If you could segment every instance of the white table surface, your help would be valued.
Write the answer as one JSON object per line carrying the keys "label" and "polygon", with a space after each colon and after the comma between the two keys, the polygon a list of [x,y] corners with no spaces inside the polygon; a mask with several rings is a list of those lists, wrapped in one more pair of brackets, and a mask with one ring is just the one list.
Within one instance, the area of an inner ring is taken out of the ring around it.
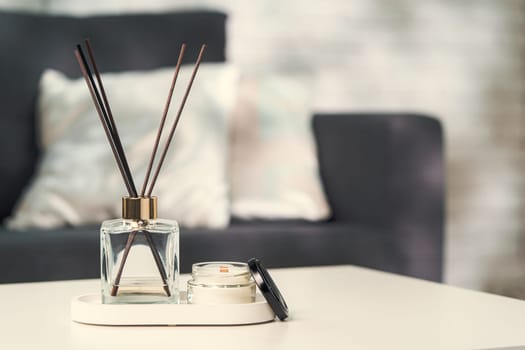
{"label": "white table surface", "polygon": [[88,280],[0,285],[0,349],[35,349],[38,343],[38,349],[143,349],[149,345],[158,346],[153,349],[251,349],[451,349],[481,349],[525,345],[525,301],[518,300],[467,290],[351,266],[337,266],[270,270],[283,294],[292,312],[288,321],[245,326],[106,327],[78,324],[70,320],[70,300],[73,296],[98,291],[99,280]]}

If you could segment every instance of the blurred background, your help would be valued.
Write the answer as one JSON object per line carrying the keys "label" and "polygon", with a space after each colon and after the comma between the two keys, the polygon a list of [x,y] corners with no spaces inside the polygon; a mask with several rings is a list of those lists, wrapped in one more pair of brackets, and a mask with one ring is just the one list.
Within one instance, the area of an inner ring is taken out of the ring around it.
{"label": "blurred background", "polygon": [[525,155],[525,0],[494,1],[488,0],[447,1],[439,0],[416,1],[404,0],[331,0],[320,2],[261,0],[244,1],[240,0],[127,0],[0,0],[0,8],[19,11],[83,15],[108,13],[153,12],[200,8],[221,10],[228,13],[227,58],[243,71],[298,71],[311,73],[315,78],[315,110],[320,112],[341,111],[403,111],[424,112],[442,120],[446,134],[447,198],[445,283],[525,298]]}

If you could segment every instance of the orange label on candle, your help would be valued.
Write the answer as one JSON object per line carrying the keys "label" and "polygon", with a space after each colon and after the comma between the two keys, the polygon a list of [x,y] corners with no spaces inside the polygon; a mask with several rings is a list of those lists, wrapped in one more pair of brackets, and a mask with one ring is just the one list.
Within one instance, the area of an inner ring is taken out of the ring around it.
{"label": "orange label on candle", "polygon": [[220,272],[225,272],[225,273],[229,272],[229,270],[227,266],[220,266],[219,269]]}

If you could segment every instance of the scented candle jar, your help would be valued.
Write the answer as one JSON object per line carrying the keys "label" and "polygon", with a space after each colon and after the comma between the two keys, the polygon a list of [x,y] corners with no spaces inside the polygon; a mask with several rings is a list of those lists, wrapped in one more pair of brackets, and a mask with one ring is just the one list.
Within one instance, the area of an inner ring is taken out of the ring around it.
{"label": "scented candle jar", "polygon": [[179,230],[176,221],[157,218],[157,197],[145,198],[124,197],[123,202],[123,218],[104,221],[100,229],[101,243],[101,268],[102,302],[106,304],[123,303],[177,303],[179,299],[178,281],[179,273]]}
{"label": "scented candle jar", "polygon": [[188,303],[195,304],[231,304],[250,303],[255,301],[255,292],[256,288],[249,268],[246,263],[234,262],[203,262],[192,265],[192,279],[188,281],[187,290]]}

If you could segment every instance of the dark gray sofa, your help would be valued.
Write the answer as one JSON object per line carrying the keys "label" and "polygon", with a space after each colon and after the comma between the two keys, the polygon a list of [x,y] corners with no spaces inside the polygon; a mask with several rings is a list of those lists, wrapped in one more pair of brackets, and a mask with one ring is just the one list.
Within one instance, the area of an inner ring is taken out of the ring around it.
{"label": "dark gray sofa", "polygon": [[[309,222],[298,220],[276,221],[245,221],[233,218],[230,226],[223,230],[193,229],[181,228],[181,270],[188,273],[193,262],[209,260],[244,260],[257,255],[270,267],[340,264],[354,264],[437,281],[442,279],[444,207],[443,145],[442,128],[436,119],[422,115],[401,113],[316,114],[313,124],[322,179],[333,214],[332,219],[322,222]],[[193,43],[194,51],[204,41],[210,45],[208,61],[225,60],[225,15],[214,12],[186,12],[174,14],[84,18],[46,17],[0,13],[0,80],[5,83],[0,88],[0,99],[4,112],[0,120],[0,127],[4,134],[0,141],[0,176],[2,180],[0,218],[8,217],[17,198],[29,180],[38,158],[34,109],[38,77],[45,67],[57,68],[72,76],[79,76],[72,52],[75,43],[89,35],[96,46],[98,63],[107,71],[150,68],[173,65],[181,40]],[[99,277],[99,227],[67,227],[56,230],[33,230],[26,232],[14,232],[0,227],[0,283]]]}

